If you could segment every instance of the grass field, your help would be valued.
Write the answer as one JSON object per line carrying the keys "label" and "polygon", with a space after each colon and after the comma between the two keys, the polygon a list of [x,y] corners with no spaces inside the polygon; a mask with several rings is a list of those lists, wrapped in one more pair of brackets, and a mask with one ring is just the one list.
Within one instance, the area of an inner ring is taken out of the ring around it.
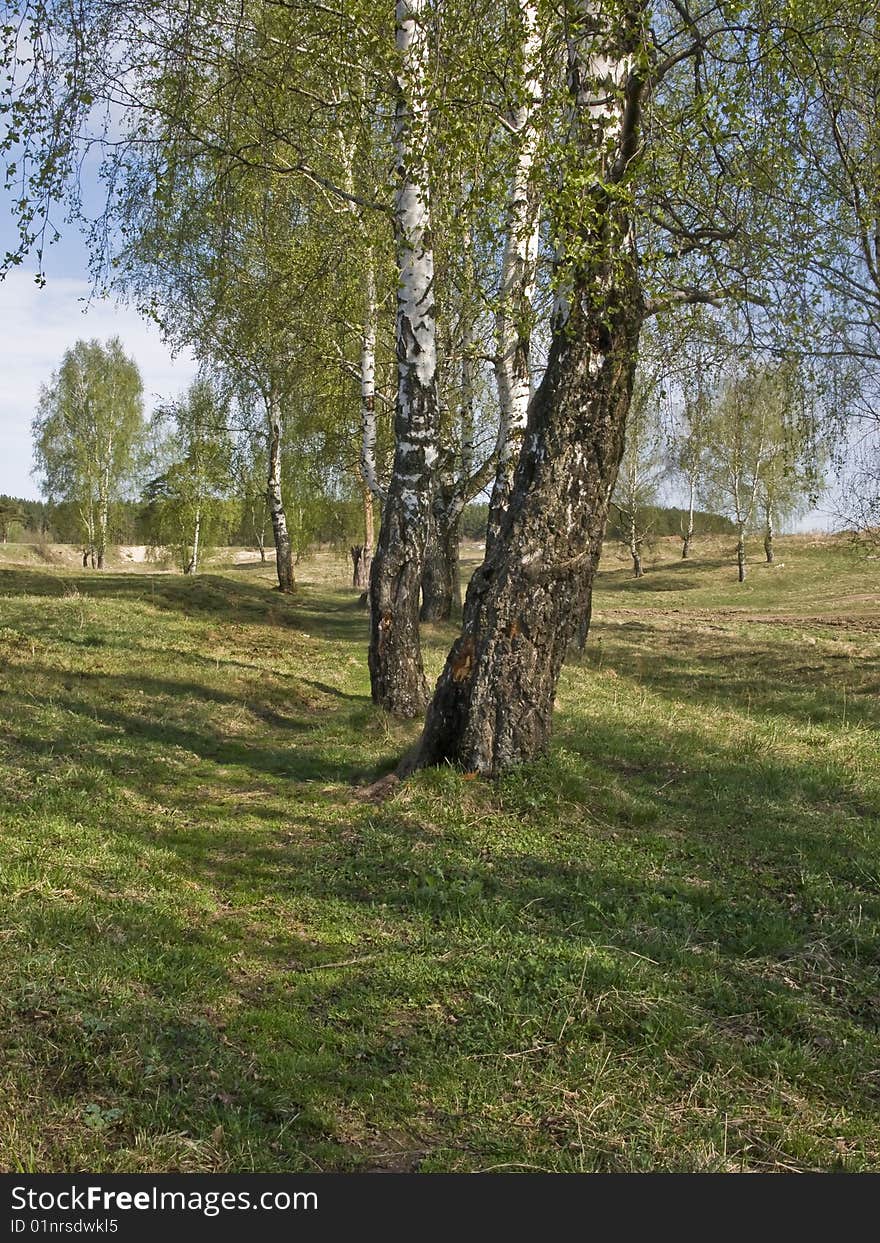
{"label": "grass field", "polygon": [[[841,541],[779,539],[777,568],[755,566],[743,587],[719,542],[699,545],[692,563],[676,562],[674,542],[659,548],[647,577],[637,583],[611,558],[600,578],[588,651],[563,671],[554,744],[548,759],[491,785],[447,769],[419,774],[381,804],[360,799],[357,788],[392,766],[416,733],[371,707],[365,663],[365,622],[340,562],[326,554],[304,566],[295,599],[271,593],[270,566],[211,571],[193,581],[139,571],[93,574],[35,564],[0,567],[0,1168],[7,1171],[610,1170],[880,1170],[880,563],[857,558]],[[426,634],[428,659],[437,671],[453,631],[437,627]]]}

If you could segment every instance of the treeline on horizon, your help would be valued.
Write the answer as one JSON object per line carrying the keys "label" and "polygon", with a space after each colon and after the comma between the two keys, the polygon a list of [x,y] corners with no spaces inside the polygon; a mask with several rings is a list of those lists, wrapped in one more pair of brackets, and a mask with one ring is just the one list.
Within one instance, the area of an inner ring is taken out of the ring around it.
{"label": "treeline on horizon", "polygon": [[[53,503],[0,493],[0,541],[5,542],[44,542],[76,545],[82,542],[75,505],[69,502]],[[346,549],[360,538],[362,521],[361,506],[357,500],[325,498],[322,506],[312,506],[311,514],[301,514],[297,542],[300,554],[317,545],[330,546]],[[111,508],[109,534],[113,545],[157,546],[154,502],[118,501]],[[233,498],[217,503],[215,540],[218,545],[260,548],[253,536],[251,522],[240,501]],[[644,511],[644,525],[653,537],[680,536],[688,521],[688,511],[674,506],[650,505]],[[465,507],[461,522],[462,539],[480,542],[485,538],[489,509],[488,504],[473,503]],[[735,533],[735,526],[731,520],[717,513],[697,510],[693,515],[696,534],[714,535]],[[613,509],[606,539],[626,543],[628,536],[622,515]]]}

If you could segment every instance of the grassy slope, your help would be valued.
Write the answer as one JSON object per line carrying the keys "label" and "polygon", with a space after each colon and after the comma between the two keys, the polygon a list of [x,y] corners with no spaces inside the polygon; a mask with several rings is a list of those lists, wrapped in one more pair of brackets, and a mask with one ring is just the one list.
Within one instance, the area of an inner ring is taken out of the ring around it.
{"label": "grassy slope", "polygon": [[[414,732],[377,713],[367,700],[363,616],[325,563],[292,601],[269,594],[268,572],[255,567],[189,581],[164,575],[87,575],[40,568],[0,569],[0,970],[0,1168],[21,1170],[600,1169],[880,1169],[880,942],[879,612],[876,564],[853,561],[844,547],[781,540],[778,570],[760,569],[739,589],[714,545],[688,566],[663,561],[639,584],[617,569],[602,575],[588,654],[562,674],[556,741],[548,760],[491,786],[448,770],[421,774],[380,806],[353,798],[352,786],[392,763]],[[439,667],[450,632],[429,633],[429,659]]]}

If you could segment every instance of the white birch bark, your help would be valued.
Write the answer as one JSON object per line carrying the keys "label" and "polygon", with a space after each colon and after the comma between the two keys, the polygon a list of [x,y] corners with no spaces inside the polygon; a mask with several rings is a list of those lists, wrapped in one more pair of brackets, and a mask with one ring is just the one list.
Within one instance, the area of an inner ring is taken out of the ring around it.
{"label": "white birch bark", "polygon": [[689,492],[687,524],[683,539],[682,552],[682,559],[688,559],[694,532],[694,515],[696,480],[695,471],[692,467],[688,474],[688,484]]}
{"label": "white birch bark", "polygon": [[419,588],[430,514],[432,474],[437,458],[438,422],[436,325],[433,288],[434,271],[429,200],[424,161],[428,124],[426,89],[429,51],[425,0],[398,0],[396,39],[399,61],[393,134],[396,189],[393,206],[398,272],[396,339],[398,377],[395,416],[395,452],[391,481],[385,503],[370,588],[371,636],[369,658],[373,699],[399,716],[413,717],[422,711],[427,695],[418,631]]}
{"label": "white birch bark", "polygon": [[518,135],[518,148],[510,191],[510,200],[501,275],[499,305],[496,320],[496,350],[495,373],[499,399],[500,415],[496,451],[496,477],[490,504],[488,543],[494,539],[509,500],[514,469],[522,443],[532,389],[529,357],[532,305],[535,289],[538,242],[538,214],[532,182],[532,173],[537,151],[538,131],[533,119],[540,95],[539,66],[540,41],[537,23],[537,10],[532,0],[524,0],[521,9],[523,32],[523,99],[509,120]]}
{"label": "white birch bark", "polygon": [[191,557],[184,571],[188,575],[197,573],[198,564],[200,539],[201,511],[201,500],[197,500],[194,522],[192,549]]}
{"label": "white birch bark", "polygon": [[362,438],[360,460],[362,479],[374,497],[383,500],[385,492],[379,481],[376,459],[377,433],[376,388],[376,345],[378,326],[378,311],[374,261],[371,247],[366,255],[364,282],[365,287],[364,306],[364,317],[360,357],[361,423]]}
{"label": "white birch bark", "polygon": [[281,459],[283,420],[279,395],[271,389],[266,397],[269,448],[268,457],[267,500],[272,523],[276,554],[276,565],[280,591],[286,593],[293,591],[292,549],[282,494]]}
{"label": "white birch bark", "polygon": [[576,179],[570,187],[586,197],[583,211],[569,215],[562,206],[556,223],[557,233],[575,255],[566,274],[570,292],[567,323],[556,321],[543,380],[530,403],[527,429],[514,474],[513,493],[497,538],[469,584],[460,635],[450,652],[430,706],[420,746],[403,768],[453,762],[470,772],[492,775],[543,752],[547,746],[559,673],[576,624],[589,610],[593,574],[606,524],[608,501],[616,480],[644,310],[624,183],[638,145],[642,81],[633,66],[644,45],[641,0],[610,7],[596,0],[571,0],[563,6],[569,43],[569,87],[574,104],[573,133],[561,165],[562,190],[570,169]]}

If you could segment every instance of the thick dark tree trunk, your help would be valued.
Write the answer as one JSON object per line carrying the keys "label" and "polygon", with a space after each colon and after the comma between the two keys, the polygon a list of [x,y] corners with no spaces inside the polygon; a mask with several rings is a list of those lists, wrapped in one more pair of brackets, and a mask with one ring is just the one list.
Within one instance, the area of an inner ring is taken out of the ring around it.
{"label": "thick dark tree trunk", "polygon": [[97,570],[103,570],[104,566],[104,554],[103,550],[98,552],[97,559]]}
{"label": "thick dark tree trunk", "polygon": [[644,307],[635,272],[626,255],[617,256],[623,270],[600,308],[591,306],[583,290],[575,297],[567,326],[555,333],[544,378],[531,404],[523,449],[515,472],[513,493],[498,538],[468,588],[461,635],[454,645],[437,686],[414,764],[422,766],[450,761],[488,776],[542,753],[548,742],[556,687],[565,652],[578,624],[588,613],[596,549],[604,534],[610,497],[619,467]]}
{"label": "thick dark tree trunk", "polygon": [[283,593],[291,593],[294,588],[292,549],[282,495],[281,471],[282,420],[278,399],[271,394],[267,404],[269,428],[269,440],[267,498],[273,529],[279,590]]}
{"label": "thick dark tree trunk", "polygon": [[448,621],[452,615],[453,607],[461,603],[459,567],[460,520],[456,506],[451,502],[447,505],[434,505],[432,513],[422,575],[422,603],[419,620],[430,622]]}

